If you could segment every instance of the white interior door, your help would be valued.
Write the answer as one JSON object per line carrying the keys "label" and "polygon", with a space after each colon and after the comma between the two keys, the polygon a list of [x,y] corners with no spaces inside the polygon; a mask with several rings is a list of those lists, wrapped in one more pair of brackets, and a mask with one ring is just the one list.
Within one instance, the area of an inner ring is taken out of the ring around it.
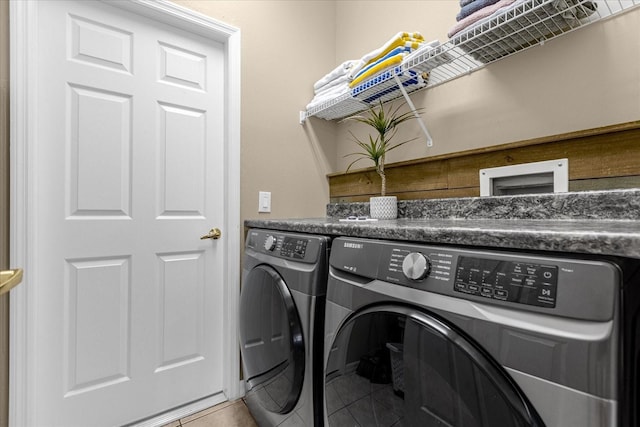
{"label": "white interior door", "polygon": [[235,238],[235,230],[224,230],[227,221],[224,201],[229,189],[225,173],[225,50],[222,44],[101,2],[88,1],[41,1],[37,3],[37,64],[34,151],[28,156],[34,171],[35,213],[31,213],[33,233],[29,274],[29,317],[33,334],[29,340],[31,376],[27,407],[29,424],[55,426],[123,425],[208,397],[224,400],[225,305],[225,256],[221,240],[200,240],[213,226],[223,228],[224,238]]}

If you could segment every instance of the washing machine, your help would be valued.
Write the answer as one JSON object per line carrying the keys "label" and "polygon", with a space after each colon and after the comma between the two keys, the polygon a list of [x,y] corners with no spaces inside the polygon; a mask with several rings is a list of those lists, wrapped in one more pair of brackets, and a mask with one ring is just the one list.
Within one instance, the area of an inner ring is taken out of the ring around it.
{"label": "washing machine", "polygon": [[[487,250],[341,237],[333,240],[327,294],[325,333],[325,421],[328,426],[421,426],[492,427],[529,426],[572,427],[637,426],[638,352],[638,290],[640,283],[637,263],[623,267],[614,261],[507,251]],[[629,304],[623,303],[628,287]]]}
{"label": "washing machine", "polygon": [[245,401],[252,415],[260,426],[323,426],[323,349],[324,313],[330,242],[329,237],[256,229],[248,231],[245,248],[239,314],[239,336],[244,379],[247,387]]}

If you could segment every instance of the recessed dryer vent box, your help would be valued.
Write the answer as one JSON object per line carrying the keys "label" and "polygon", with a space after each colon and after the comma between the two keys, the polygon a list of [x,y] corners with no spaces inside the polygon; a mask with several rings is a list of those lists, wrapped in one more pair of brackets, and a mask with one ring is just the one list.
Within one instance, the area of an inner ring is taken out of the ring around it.
{"label": "recessed dryer vent box", "polygon": [[485,169],[480,169],[480,196],[486,196],[512,195],[557,192],[568,192],[568,159],[553,160]]}

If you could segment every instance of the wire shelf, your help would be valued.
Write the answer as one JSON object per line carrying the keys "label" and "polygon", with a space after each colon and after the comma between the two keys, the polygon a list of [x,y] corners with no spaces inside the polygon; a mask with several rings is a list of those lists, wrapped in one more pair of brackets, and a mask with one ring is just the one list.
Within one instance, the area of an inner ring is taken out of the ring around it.
{"label": "wire shelf", "polygon": [[406,57],[400,65],[382,72],[336,98],[322,103],[301,113],[301,120],[313,116],[329,120],[344,118],[362,111],[381,101],[386,102],[403,96],[394,76],[398,77],[407,93],[426,88],[433,87],[474,71],[490,63],[526,49],[543,44],[547,41],[602,19],[607,18],[640,5],[640,0],[527,0],[516,2],[510,7],[457,33],[448,41],[436,47],[425,46],[416,50]]}
{"label": "wire shelf", "polygon": [[333,120],[349,116],[355,114],[368,108],[368,105],[352,97],[350,92],[348,92],[335,98],[310,108],[306,113],[307,117],[314,116],[328,120]]}
{"label": "wire shelf", "polygon": [[397,66],[378,75],[353,88],[351,92],[352,96],[368,105],[375,103],[384,102],[394,99],[402,95],[399,87],[393,76],[398,76],[403,86],[408,93],[415,91],[426,86],[425,78],[429,77],[425,74],[420,74],[413,70],[402,70],[402,66]]}
{"label": "wire shelf", "polygon": [[483,63],[488,63],[500,58],[538,44],[584,25],[588,20],[598,9],[597,3],[586,0],[533,0],[517,5],[512,9],[508,10],[493,18],[455,36],[450,42],[460,47],[475,59]]}

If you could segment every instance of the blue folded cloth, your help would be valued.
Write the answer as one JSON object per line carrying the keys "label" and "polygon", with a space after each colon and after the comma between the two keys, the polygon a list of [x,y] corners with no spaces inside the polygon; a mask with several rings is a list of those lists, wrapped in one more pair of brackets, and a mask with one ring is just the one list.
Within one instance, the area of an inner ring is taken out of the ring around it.
{"label": "blue folded cloth", "polygon": [[[368,98],[364,100],[366,103],[371,103],[384,96],[396,91],[400,91],[398,86],[392,86],[380,92],[379,92]],[[412,85],[419,84],[419,80],[416,78],[405,81],[401,84],[406,87]]]}
{"label": "blue folded cloth", "polygon": [[460,7],[463,7],[471,3],[476,0],[460,0]]}
{"label": "blue folded cloth", "polygon": [[[395,67],[386,71],[360,85],[355,87],[351,92],[353,97],[362,93],[365,93],[369,88],[374,87],[380,82],[383,82],[393,78],[393,75],[400,75],[403,73],[401,67]],[[371,103],[386,95],[399,90],[398,85],[392,84],[388,88],[372,93],[367,98],[357,97],[367,103]],[[402,82],[403,86],[407,87],[415,85],[422,87],[426,85],[425,80],[416,72],[412,70],[408,70],[408,74],[411,78]]]}
{"label": "blue folded cloth", "polygon": [[456,20],[459,21],[485,7],[492,5],[498,2],[498,0],[474,0],[466,5],[462,7],[460,11],[456,17]]}

